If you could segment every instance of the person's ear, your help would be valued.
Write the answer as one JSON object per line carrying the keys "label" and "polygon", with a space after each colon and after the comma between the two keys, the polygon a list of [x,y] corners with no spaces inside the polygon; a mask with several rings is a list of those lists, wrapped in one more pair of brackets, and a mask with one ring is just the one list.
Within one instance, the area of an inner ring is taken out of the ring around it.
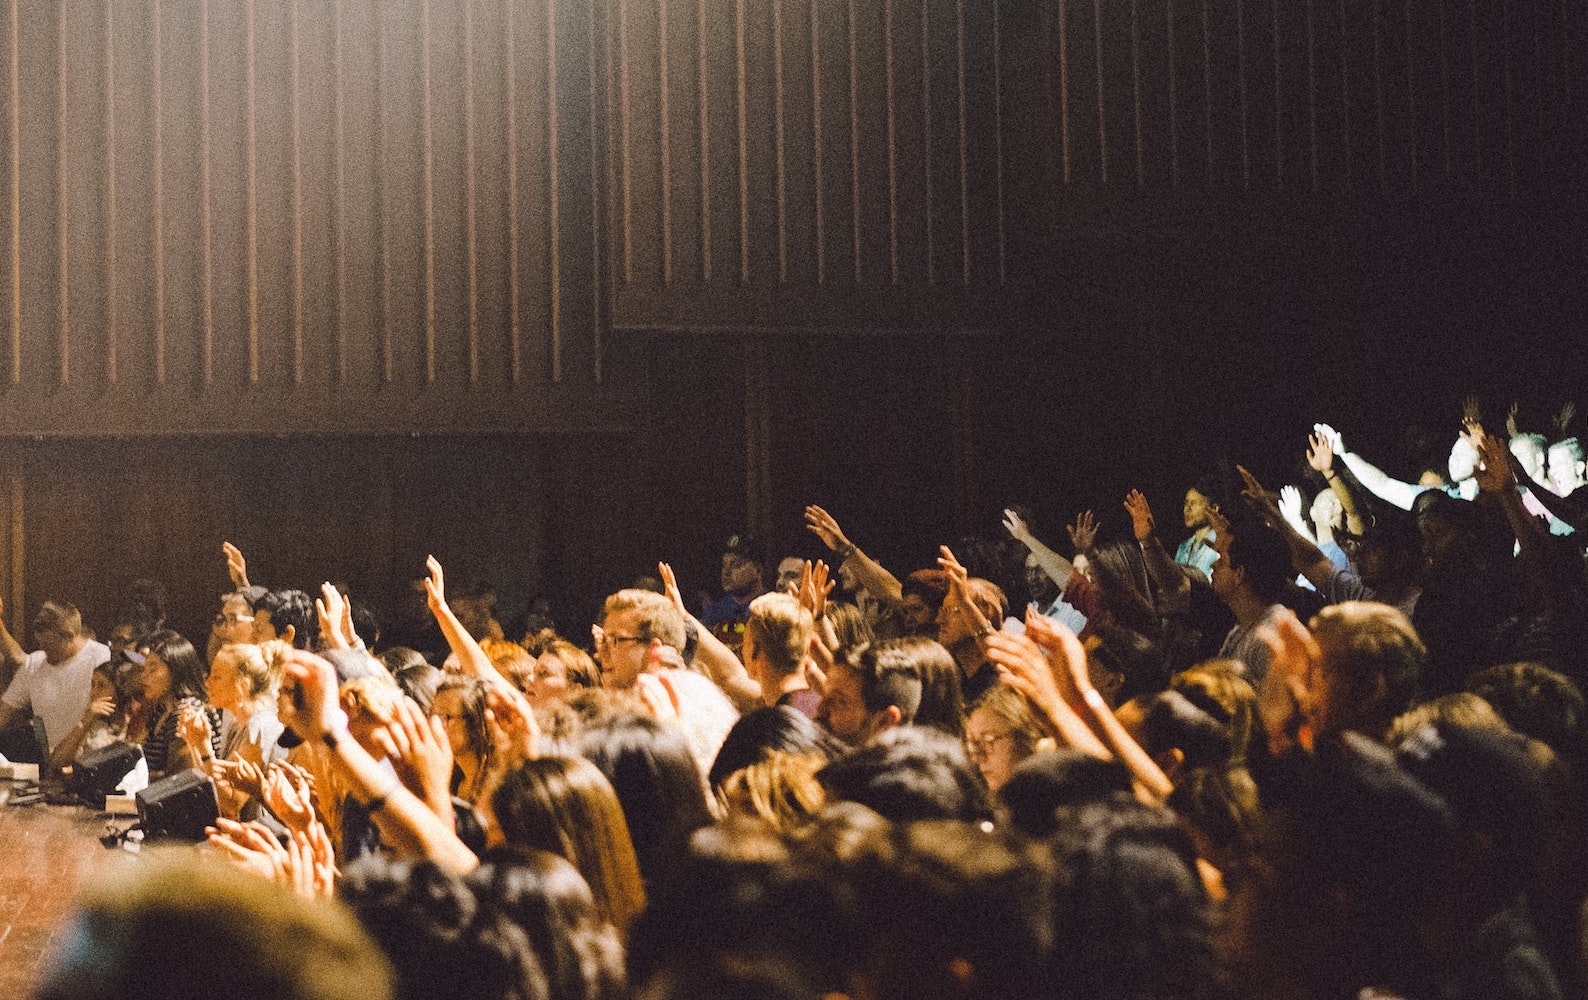
{"label": "person's ear", "polygon": [[902,724],[902,711],[895,705],[891,705],[873,714],[868,727],[869,735],[875,735],[888,729],[897,727]]}
{"label": "person's ear", "polygon": [[278,632],[278,638],[292,646],[296,635],[295,626],[288,624],[283,629]]}

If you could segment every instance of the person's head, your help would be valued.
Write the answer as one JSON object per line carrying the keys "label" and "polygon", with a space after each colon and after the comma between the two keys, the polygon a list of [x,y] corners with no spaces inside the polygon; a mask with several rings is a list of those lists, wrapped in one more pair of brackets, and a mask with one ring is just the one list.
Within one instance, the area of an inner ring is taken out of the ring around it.
{"label": "person's head", "polygon": [[235,591],[222,595],[220,609],[213,620],[212,635],[215,640],[223,644],[254,642],[254,610],[245,593]]}
{"label": "person's head", "polygon": [[146,854],[140,865],[111,867],[105,875],[84,881],[84,890],[55,935],[32,996],[38,1000],[106,1000],[158,996],[172,1000],[212,1000],[220,983],[231,1000],[387,1000],[392,997],[392,967],[347,910],[327,900],[309,900],[214,858],[185,854],[150,859]]}
{"label": "person's head", "polygon": [[1447,911],[1449,892],[1459,873],[1453,868],[1455,842],[1453,816],[1443,800],[1398,766],[1389,750],[1354,732],[1320,741],[1315,752],[1291,751],[1266,770],[1260,786],[1263,815],[1260,876],[1241,881],[1229,903],[1231,924],[1229,958],[1235,974],[1251,995],[1353,996],[1367,986],[1414,996],[1435,972],[1428,957],[1428,944],[1443,937],[1434,928]]}
{"label": "person's head", "polygon": [[1537,663],[1522,662],[1491,666],[1468,675],[1464,687],[1485,700],[1518,732],[1543,742],[1567,760],[1578,761],[1584,748],[1588,711],[1583,692],[1567,676]]}
{"label": "person's head", "polygon": [[1543,434],[1535,433],[1519,433],[1511,438],[1509,444],[1510,452],[1520,465],[1528,480],[1541,483],[1546,481],[1547,473],[1547,440]]}
{"label": "person's head", "polygon": [[1199,874],[1193,844],[1171,811],[1143,804],[1128,792],[1057,809],[1056,834],[1047,841],[1057,869],[1054,891],[1055,946],[1047,976],[1059,998],[1125,997],[1156,1000],[1221,996],[1213,933],[1213,911]]}
{"label": "person's head", "polygon": [[1030,837],[1039,839],[1052,836],[1058,829],[1059,806],[1074,805],[1106,798],[1116,793],[1130,793],[1133,787],[1131,772],[1117,760],[1103,760],[1067,746],[1049,750],[1040,750],[1018,765],[1009,781],[1000,789],[998,796],[1013,828]]}
{"label": "person's head", "polygon": [[811,613],[792,596],[779,591],[758,596],[750,605],[741,657],[751,677],[761,684],[763,700],[770,704],[778,699],[780,686],[800,672],[807,656],[815,628]]}
{"label": "person's head", "polygon": [[798,557],[791,556],[784,558],[778,562],[776,579],[773,589],[796,597],[803,573],[804,561]]}
{"label": "person's head", "polygon": [[580,741],[580,753],[603,772],[620,802],[643,878],[651,886],[675,869],[686,849],[692,832],[712,822],[705,785],[682,729],[636,713],[620,713],[584,729]]}
{"label": "person's head", "polygon": [[1467,435],[1463,434],[1458,436],[1451,449],[1448,462],[1449,483],[1459,483],[1473,478],[1481,460],[1476,446]]}
{"label": "person's head", "polygon": [[251,643],[230,643],[221,647],[212,662],[205,684],[207,699],[211,705],[236,713],[240,705],[274,700],[281,676],[282,660],[278,657],[266,657],[263,648]]}
{"label": "person's head", "polygon": [[758,542],[753,536],[735,535],[728,540],[723,552],[721,566],[721,584],[724,591],[741,599],[754,596],[764,590],[763,570]]}
{"label": "person's head", "polygon": [[945,595],[941,571],[935,570],[921,570],[910,574],[901,581],[902,596],[900,606],[900,619],[909,634],[935,634],[936,617]]}
{"label": "person's head", "polygon": [[1585,478],[1585,456],[1584,447],[1580,439],[1574,436],[1554,442],[1549,446],[1547,454],[1547,472],[1550,483],[1557,494],[1565,496],[1588,482]]}
{"label": "person's head", "polygon": [[1426,648],[1405,614],[1390,606],[1371,602],[1353,601],[1328,606],[1308,623],[1321,651],[1306,682],[1310,695],[1301,709],[1315,736],[1354,730],[1375,739],[1382,737],[1392,720],[1412,702],[1427,654]]}
{"label": "person's head", "polygon": [[1007,685],[999,683],[988,689],[972,706],[965,727],[965,744],[968,752],[992,792],[996,793],[1007,783],[1018,765],[1035,751],[1044,734],[1034,717],[1025,698]]}
{"label": "person's head", "polygon": [[508,844],[547,850],[569,860],[587,880],[604,917],[622,934],[644,906],[645,896],[639,866],[623,810],[609,780],[593,763],[580,757],[548,756],[532,759],[506,775],[490,800],[498,831]]}
{"label": "person's head", "polygon": [[912,667],[921,679],[921,697],[912,724],[935,728],[957,739],[964,737],[966,708],[964,701],[962,674],[952,655],[942,644],[927,636],[917,635],[885,640],[881,644],[891,657]]}
{"label": "person's head", "polygon": [[551,1000],[617,1000],[626,995],[623,945],[613,928],[604,920],[588,884],[573,865],[556,853],[526,848],[498,861],[481,865],[465,878],[477,897],[499,910],[527,935],[549,984]]}
{"label": "person's head", "polygon": [[1227,732],[1231,760],[1245,760],[1248,751],[1256,717],[1258,695],[1242,672],[1242,665],[1236,660],[1209,660],[1177,673],[1170,679],[1170,689],[1176,691],[1215,720]]}
{"label": "person's head", "polygon": [[681,655],[685,645],[684,620],[672,603],[663,595],[637,589],[626,589],[609,596],[605,603],[598,653],[600,659],[603,686],[624,690],[632,688],[639,674],[646,671],[653,647],[667,647]]}
{"label": "person's head", "polygon": [[1213,565],[1211,580],[1214,590],[1228,603],[1244,590],[1264,604],[1277,604],[1293,574],[1288,544],[1278,532],[1256,521],[1244,521],[1231,528],[1224,552]]}
{"label": "person's head", "polygon": [[535,657],[520,644],[509,640],[487,637],[479,641],[481,648],[497,672],[507,679],[512,685],[520,690],[524,690],[528,679],[534,669]]}
{"label": "person's head", "polygon": [[84,637],[82,618],[77,608],[69,603],[52,599],[44,601],[31,622],[35,641],[44,652],[48,661],[53,663],[68,659],[75,653]]}
{"label": "person's head", "polygon": [[967,758],[963,743],[933,729],[905,725],[882,733],[867,745],[826,766],[817,775],[830,800],[842,799],[857,802],[896,822],[924,819],[953,819],[976,823],[992,816],[984,785]]}
{"label": "person's head", "polygon": [[759,708],[740,717],[729,731],[720,748],[708,774],[708,782],[714,789],[729,775],[764,759],[772,753],[814,754],[826,759],[834,759],[848,751],[846,747],[805,714],[790,705]]}
{"label": "person's head", "polygon": [[542,642],[531,673],[521,688],[533,707],[539,709],[553,702],[564,698],[572,691],[599,686],[599,673],[591,656],[569,640],[558,637]]}
{"label": "person's head", "polygon": [[716,785],[717,800],[726,815],[751,817],[763,821],[779,832],[793,831],[819,813],[825,802],[825,794],[815,774],[828,763],[828,757],[819,753],[796,754],[776,749],[757,762],[732,772]]}
{"label": "person's head", "polygon": [[1412,517],[1397,511],[1381,511],[1359,537],[1343,531],[1337,537],[1365,585],[1378,590],[1396,590],[1417,580],[1425,563],[1422,538],[1416,522]]}
{"label": "person's head", "polygon": [[1197,487],[1191,487],[1186,492],[1183,505],[1183,520],[1186,528],[1195,531],[1208,526],[1210,513],[1219,507],[1208,493]]}
{"label": "person's head", "polygon": [[310,649],[318,630],[317,612],[309,595],[301,590],[283,589],[270,591],[257,601],[254,611],[254,642],[261,643],[280,638],[299,649]]}
{"label": "person's head", "polygon": [[145,659],[141,673],[144,700],[152,704],[170,703],[185,698],[204,699],[207,670],[199,653],[188,640],[172,630],[160,630],[147,637],[141,651]]}
{"label": "person's head", "polygon": [[911,652],[885,641],[862,646],[848,657],[835,663],[828,673],[826,689],[818,708],[818,719],[831,734],[852,745],[860,745],[884,730],[912,723],[921,700],[921,677],[911,658]]}
{"label": "person's head", "polygon": [[[447,873],[430,860],[390,860],[375,853],[348,865],[338,885],[338,895],[385,952],[396,972],[395,1000],[429,1000],[440,996],[458,1000],[552,1000],[538,956],[525,932],[498,908],[480,899],[462,877]],[[208,983],[212,997],[217,984]]]}
{"label": "person's head", "polygon": [[1316,495],[1310,508],[1309,517],[1317,528],[1322,529],[1337,530],[1342,526],[1344,517],[1343,505],[1332,488],[1325,488]]}
{"label": "person's head", "polygon": [[429,713],[443,720],[454,756],[469,756],[483,762],[490,756],[492,744],[485,718],[488,684],[481,680],[470,678],[450,678],[439,684]]}
{"label": "person's head", "polygon": [[[974,635],[973,619],[957,601],[945,600],[940,606],[937,614],[938,640],[943,646],[952,648],[957,643]],[[1007,617],[1008,601],[1002,589],[988,579],[973,577],[968,582],[967,588],[971,600],[984,617],[996,627]]]}
{"label": "person's head", "polygon": [[439,687],[447,677],[444,671],[426,662],[420,657],[417,662],[412,662],[391,671],[393,679],[400,690],[429,715],[432,711],[434,699]]}
{"label": "person's head", "polygon": [[858,606],[850,602],[829,601],[824,612],[824,621],[831,628],[837,644],[831,652],[838,658],[863,644],[874,641],[876,637],[873,629]]}

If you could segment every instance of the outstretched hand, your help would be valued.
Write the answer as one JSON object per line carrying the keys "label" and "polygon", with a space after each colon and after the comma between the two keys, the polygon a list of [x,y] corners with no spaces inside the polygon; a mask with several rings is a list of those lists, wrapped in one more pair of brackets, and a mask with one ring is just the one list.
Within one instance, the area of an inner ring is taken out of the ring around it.
{"label": "outstretched hand", "polygon": [[1315,471],[1326,476],[1333,466],[1335,451],[1334,445],[1329,436],[1321,433],[1315,433],[1309,437],[1309,448],[1306,454],[1308,465]]}
{"label": "outstretched hand", "polygon": [[1570,425],[1576,413],[1576,407],[1573,401],[1564,402],[1552,420],[1552,425],[1557,438],[1567,436]]}
{"label": "outstretched hand", "polygon": [[1078,515],[1075,522],[1067,527],[1067,532],[1077,554],[1090,552],[1094,543],[1098,528],[1095,516],[1091,510],[1085,510]]}
{"label": "outstretched hand", "polygon": [[1333,454],[1337,455],[1344,454],[1347,450],[1344,445],[1341,434],[1330,425],[1323,423],[1315,423],[1313,427],[1314,435],[1326,441]]}
{"label": "outstretched hand", "polygon": [[1033,537],[1025,520],[1013,508],[1006,508],[1003,512],[1002,524],[1012,538],[1023,543],[1028,543]]}
{"label": "outstretched hand", "polygon": [[1499,494],[1509,493],[1517,489],[1517,478],[1507,440],[1496,435],[1482,434],[1475,441],[1480,457],[1480,462],[1474,474],[1481,491]]}
{"label": "outstretched hand", "polygon": [[343,631],[344,619],[350,622],[350,607],[339,590],[329,582],[323,582],[321,588],[321,597],[316,599],[315,603],[319,624],[320,633],[328,648],[343,649],[353,648],[353,644]]}
{"label": "outstretched hand", "polygon": [[424,583],[429,607],[433,614],[437,613],[446,606],[445,584],[442,566],[434,555],[428,555],[426,562],[428,573]]}
{"label": "outstretched hand", "polygon": [[1124,500],[1123,506],[1131,517],[1133,534],[1139,543],[1144,543],[1154,534],[1155,525],[1148,501],[1139,489],[1133,489]]}
{"label": "outstretched hand", "polygon": [[235,589],[240,591],[250,587],[247,571],[245,558],[239,548],[229,542],[223,542],[223,553],[227,562],[228,573]]}
{"label": "outstretched hand", "polygon": [[658,565],[658,572],[664,588],[664,594],[673,605],[678,612],[686,621],[691,617],[676,579],[675,573],[669,564],[661,561]]}
{"label": "outstretched hand", "polygon": [[818,560],[814,563],[807,559],[803,564],[797,598],[800,605],[810,611],[815,621],[823,618],[828,599],[836,584],[829,576],[829,570],[825,562]]}
{"label": "outstretched hand", "polygon": [[836,519],[821,507],[815,504],[806,506],[804,514],[807,529],[817,536],[830,550],[837,551],[847,549],[850,544]]}

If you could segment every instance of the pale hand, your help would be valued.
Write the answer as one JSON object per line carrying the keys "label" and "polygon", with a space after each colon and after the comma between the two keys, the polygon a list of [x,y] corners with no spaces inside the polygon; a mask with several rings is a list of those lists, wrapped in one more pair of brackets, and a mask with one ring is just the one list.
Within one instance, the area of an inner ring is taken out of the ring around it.
{"label": "pale hand", "polygon": [[816,505],[807,505],[804,514],[807,528],[819,538],[830,550],[837,551],[848,546],[849,542],[835,519],[821,507]]}
{"label": "pale hand", "polygon": [[1014,509],[1004,509],[1002,524],[1013,539],[1027,544],[1032,537],[1027,524]]}
{"label": "pale hand", "polygon": [[249,587],[249,583],[245,558],[240,550],[230,542],[223,542],[223,553],[226,560],[229,576],[236,590],[243,590]]}

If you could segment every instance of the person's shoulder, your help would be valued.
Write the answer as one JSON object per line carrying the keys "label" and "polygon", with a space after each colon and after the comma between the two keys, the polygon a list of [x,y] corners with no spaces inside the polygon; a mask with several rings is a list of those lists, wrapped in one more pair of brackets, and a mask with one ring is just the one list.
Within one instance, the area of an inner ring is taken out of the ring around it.
{"label": "person's shoulder", "polygon": [[79,656],[88,661],[91,667],[95,667],[110,660],[111,652],[107,644],[97,640],[88,640]]}

